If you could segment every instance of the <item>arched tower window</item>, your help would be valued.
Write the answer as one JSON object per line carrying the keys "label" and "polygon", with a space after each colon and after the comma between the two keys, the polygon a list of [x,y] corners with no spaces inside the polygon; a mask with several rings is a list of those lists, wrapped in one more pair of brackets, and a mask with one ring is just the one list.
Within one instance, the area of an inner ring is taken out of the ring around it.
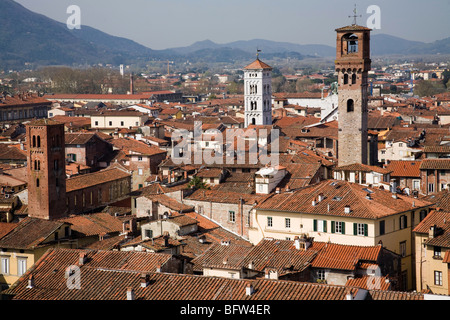
{"label": "arched tower window", "polygon": [[36,140],[37,140],[36,146],[39,148],[41,147],[41,141],[40,136],[37,136]]}
{"label": "arched tower window", "polygon": [[252,125],[256,125],[256,120],[253,116],[252,121]]}
{"label": "arched tower window", "polygon": [[347,100],[347,112],[353,112],[354,110],[354,101],[352,99],[348,99],[350,100]]}
{"label": "arched tower window", "polygon": [[36,180],[36,187],[39,187],[40,186],[40,182],[38,177]]}
{"label": "arched tower window", "polygon": [[36,147],[36,137],[37,136],[33,135],[32,140],[32,147]]}
{"label": "arched tower window", "polygon": [[344,84],[348,84],[349,77],[347,73],[345,73],[344,76]]}
{"label": "arched tower window", "polygon": [[353,73],[352,76],[352,84],[356,84],[357,77],[355,73]]}

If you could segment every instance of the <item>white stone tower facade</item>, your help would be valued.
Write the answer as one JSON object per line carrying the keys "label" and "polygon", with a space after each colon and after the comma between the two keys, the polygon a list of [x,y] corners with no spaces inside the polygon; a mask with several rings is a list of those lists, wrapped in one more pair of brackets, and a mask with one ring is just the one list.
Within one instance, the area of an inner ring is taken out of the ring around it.
{"label": "white stone tower facade", "polygon": [[272,68],[257,58],[254,62],[244,68],[244,83],[245,87],[244,92],[245,114],[245,125],[246,129],[250,125],[272,125],[272,87],[271,76]]}

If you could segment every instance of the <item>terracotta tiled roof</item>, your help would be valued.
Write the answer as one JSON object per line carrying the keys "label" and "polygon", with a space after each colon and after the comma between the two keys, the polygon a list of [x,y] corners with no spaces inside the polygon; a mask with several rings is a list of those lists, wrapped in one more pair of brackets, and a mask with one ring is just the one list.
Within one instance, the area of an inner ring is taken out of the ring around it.
{"label": "terracotta tiled roof", "polygon": [[65,224],[59,221],[51,221],[28,217],[19,222],[16,227],[0,239],[0,247],[4,248],[25,249],[33,249],[39,246],[55,231]]}
{"label": "terracotta tiled roof", "polygon": [[442,190],[442,191],[423,197],[422,199],[426,201],[431,202],[435,204],[435,206],[440,208],[444,211],[450,212],[450,192],[447,190]]}
{"label": "terracotta tiled roof", "polygon": [[[368,247],[344,245],[329,243],[320,243],[321,249],[313,261],[311,266],[314,268],[347,270],[355,270],[359,261],[371,261],[375,264],[379,257],[382,247],[383,246],[374,246]],[[316,243],[313,243],[312,249],[314,249]]]}
{"label": "terracotta tiled roof", "polygon": [[376,286],[374,285],[378,285],[380,286],[378,290],[389,290],[391,286],[387,277],[369,276],[363,276],[363,277],[351,279],[347,280],[346,285],[346,286],[362,288],[363,289],[371,289],[368,287]]}
{"label": "terracotta tiled roof", "polygon": [[401,301],[410,300],[424,300],[424,295],[420,293],[414,292],[403,292],[384,290],[370,290],[369,292],[370,296],[369,300],[403,300]]}
{"label": "terracotta tiled roof", "polygon": [[408,161],[396,160],[392,160],[385,168],[391,171],[391,176],[394,177],[415,177],[419,178],[420,176],[420,170],[421,162],[420,160],[416,161]]}
{"label": "terracotta tiled roof", "polygon": [[158,147],[153,145],[149,145],[143,142],[134,139],[126,138],[118,138],[110,141],[114,146],[119,149],[124,151],[127,155],[134,154],[138,154],[150,156],[158,154],[162,154],[168,151],[163,150]]}
{"label": "terracotta tiled roof", "polygon": [[[346,181],[332,180],[325,180],[316,184],[291,192],[283,192],[279,194],[273,194],[264,201],[255,207],[258,210],[266,210],[294,212],[338,216],[354,217],[372,219],[376,219],[421,207],[431,205],[431,203],[405,196],[398,195],[395,200],[389,191],[366,187]],[[312,201],[317,199],[317,195],[321,193],[326,197],[322,201],[313,206]],[[344,213],[344,207],[349,205],[351,209],[350,213]],[[371,199],[367,199],[366,196],[370,192],[366,190],[370,190]],[[328,205],[330,205],[330,209],[328,212]]]}
{"label": "terracotta tiled roof", "polygon": [[182,203],[164,194],[158,194],[154,195],[147,195],[146,197],[151,200],[155,202],[157,202],[167,207],[172,210],[176,211],[177,212],[187,212],[192,211],[195,209],[193,207]]}
{"label": "terracotta tiled roof", "polygon": [[121,220],[107,213],[95,213],[95,214],[75,216],[61,219],[59,221],[71,224],[71,230],[83,236],[87,236],[98,235],[105,233],[116,233],[122,231],[123,228]]}
{"label": "terracotta tiled roof", "polygon": [[425,146],[424,148],[424,152],[427,153],[450,153],[450,146],[446,145],[442,145],[438,146]]}
{"label": "terracotta tiled roof", "polygon": [[260,202],[267,198],[267,195],[244,194],[232,192],[222,192],[214,190],[209,190],[199,189],[190,195],[185,198],[189,200],[204,201],[208,201],[220,203],[239,203],[241,197],[244,203],[249,203],[253,204],[255,202]]}
{"label": "terracotta tiled roof", "polygon": [[443,170],[450,170],[450,159],[423,159],[420,168],[420,170],[432,169]]}
{"label": "terracotta tiled roof", "polygon": [[26,161],[27,157],[26,152],[17,148],[8,146],[9,145],[4,144],[0,144],[0,160],[11,160],[22,161]]}
{"label": "terracotta tiled roof", "polygon": [[215,244],[210,247],[204,254],[191,261],[194,265],[194,270],[200,271],[204,268],[234,269],[234,270],[243,268],[243,261],[252,248],[248,246],[244,246],[235,244],[224,245],[220,244]]}
{"label": "terracotta tiled roof", "polygon": [[255,60],[255,61],[245,67],[244,69],[251,70],[255,69],[256,70],[262,69],[265,70],[272,70],[272,67],[270,66],[258,59]]}
{"label": "terracotta tiled roof", "polygon": [[18,224],[16,223],[10,223],[0,222],[0,239],[2,238],[11,231],[15,228],[16,228]]}
{"label": "terracotta tiled roof", "polygon": [[73,144],[79,145],[83,145],[85,144],[93,138],[96,134],[97,133],[89,133],[77,132],[75,133],[65,133],[65,144],[68,145],[75,145]]}
{"label": "terracotta tiled roof", "polygon": [[347,26],[336,29],[336,31],[369,31],[373,29],[371,29],[363,26],[355,25],[350,25],[348,26]]}
{"label": "terracotta tiled roof", "polygon": [[352,164],[344,166],[340,166],[335,168],[336,171],[352,171],[371,172],[375,172],[383,174],[388,174],[392,171],[391,170],[375,166],[371,166],[363,164],[358,163]]}
{"label": "terracotta tiled roof", "polygon": [[3,107],[3,106],[7,107],[21,105],[51,105],[50,101],[42,97],[40,97],[30,94],[27,94],[23,95],[19,95],[9,96],[7,95],[1,99],[3,101],[0,106]]}
{"label": "terracotta tiled roof", "polygon": [[83,189],[88,187],[105,183],[116,180],[121,179],[132,176],[128,173],[116,168],[108,168],[97,172],[85,174],[73,177],[66,180],[66,191],[69,192],[76,190]]}

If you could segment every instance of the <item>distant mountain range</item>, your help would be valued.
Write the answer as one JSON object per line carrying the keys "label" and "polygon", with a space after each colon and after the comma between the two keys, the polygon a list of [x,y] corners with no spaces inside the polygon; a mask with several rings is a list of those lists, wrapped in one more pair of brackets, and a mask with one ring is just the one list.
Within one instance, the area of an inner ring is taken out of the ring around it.
{"label": "distant mountain range", "polygon": [[[200,41],[186,47],[171,48],[164,50],[153,50],[128,39],[110,35],[88,26],[83,25],[81,29],[69,30],[66,25],[39,14],[33,12],[12,0],[0,0],[0,11],[2,15],[0,21],[0,69],[17,68],[22,68],[26,62],[36,65],[90,65],[98,63],[125,64],[130,64],[135,62],[153,60],[163,60],[223,62],[248,61],[254,58],[257,48],[262,50],[265,59],[282,58],[304,59],[306,57],[335,57],[335,47],[320,44],[306,45],[258,39],[219,44],[209,40]],[[384,34],[373,34],[371,40],[372,55],[389,55],[400,54],[404,55],[423,54],[450,54],[450,38],[428,43],[407,40]]]}

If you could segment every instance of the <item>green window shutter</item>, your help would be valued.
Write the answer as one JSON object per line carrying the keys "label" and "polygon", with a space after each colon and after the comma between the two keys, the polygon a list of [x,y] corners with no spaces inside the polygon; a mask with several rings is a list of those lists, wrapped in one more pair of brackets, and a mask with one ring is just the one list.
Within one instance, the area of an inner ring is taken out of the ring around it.
{"label": "green window shutter", "polygon": [[357,223],[353,223],[353,227],[354,235],[357,235]]}
{"label": "green window shutter", "polygon": [[335,233],[335,221],[331,221],[331,233]]}
{"label": "green window shutter", "polygon": [[315,218],[313,221],[313,231],[317,231],[317,221]]}
{"label": "green window shutter", "polygon": [[364,224],[364,236],[368,236],[368,224]]}
{"label": "green window shutter", "polygon": [[327,232],[327,222],[325,219],[323,222],[323,228],[324,232]]}
{"label": "green window shutter", "polygon": [[345,234],[345,222],[342,222],[342,234]]}

